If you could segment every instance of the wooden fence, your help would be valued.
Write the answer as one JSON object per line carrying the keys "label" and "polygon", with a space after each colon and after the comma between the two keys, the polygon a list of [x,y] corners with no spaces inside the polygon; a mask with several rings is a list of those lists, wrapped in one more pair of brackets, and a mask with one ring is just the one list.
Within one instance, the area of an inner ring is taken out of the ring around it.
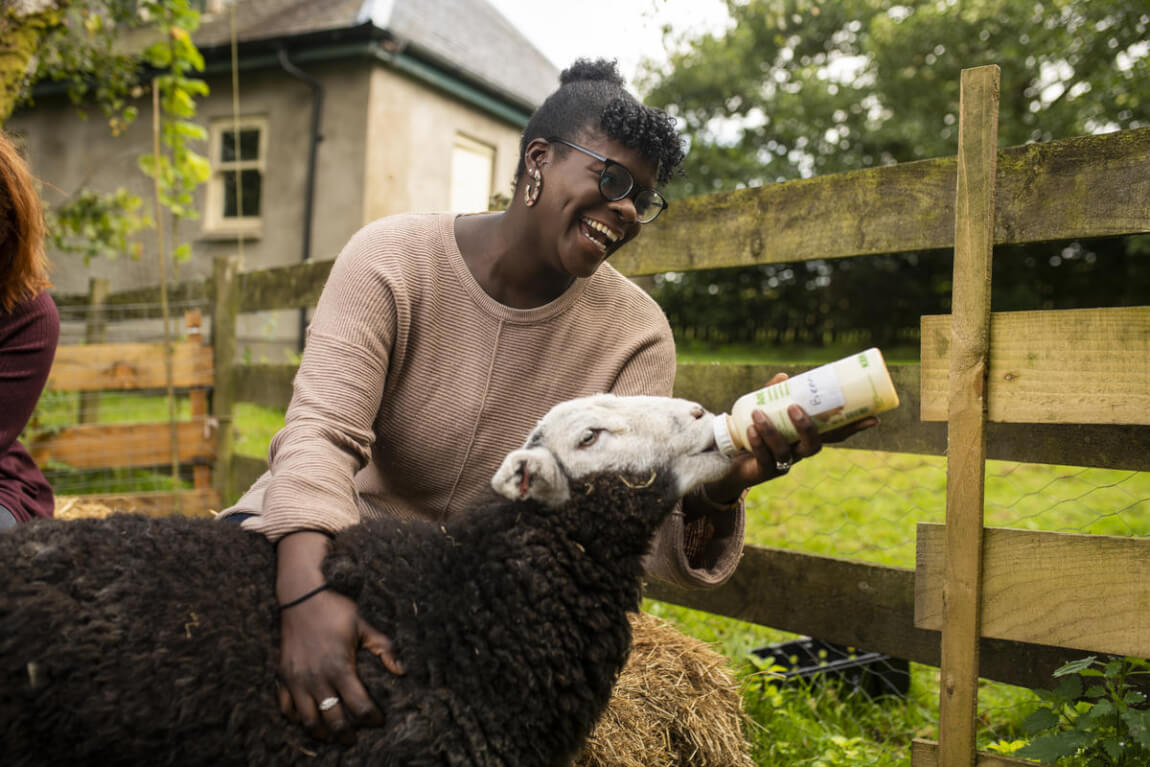
{"label": "wooden fence", "polygon": [[[947,248],[955,248],[954,316],[923,318],[921,365],[894,366],[892,373],[903,405],[883,418],[883,426],[850,440],[850,448],[948,456],[947,525],[921,527],[916,570],[750,545],[732,581],[713,591],[686,591],[652,582],[647,595],[668,602],[942,667],[940,743],[915,742],[913,767],[1022,764],[1014,760],[974,752],[975,694],[979,677],[1032,687],[1050,686],[1052,671],[1067,660],[1067,648],[1150,657],[1150,540],[983,529],[983,480],[987,458],[1150,472],[1150,307],[991,314],[989,300],[992,245],[1150,233],[1150,128],[996,150],[998,68],[964,71],[958,156],[807,179],[678,201],[663,220],[616,258],[615,266],[630,275]],[[219,422],[217,487],[222,497],[231,499],[266,467],[262,461],[232,454],[229,417],[237,400],[283,408],[291,395],[292,366],[235,364],[235,326],[238,313],[313,307],[332,263],[326,261],[239,275],[233,259],[221,258],[211,281],[182,283],[171,291],[174,300],[211,303],[216,381],[211,411]],[[680,364],[675,392],[719,411],[778,371],[761,366]],[[108,311],[122,318],[144,316],[155,291],[139,290],[108,296]],[[60,296],[62,306],[86,299]]]}
{"label": "wooden fence", "polygon": [[[201,313],[198,309],[185,315],[186,340],[166,343],[99,343],[100,322],[89,323],[88,336],[93,343],[60,345],[57,350],[45,391],[79,393],[78,424],[59,429],[33,430],[26,448],[41,467],[60,462],[75,470],[122,469],[169,466],[178,481],[180,466],[191,466],[192,491],[92,494],[59,500],[66,502],[93,502],[120,509],[155,514],[179,513],[203,516],[219,506],[220,498],[214,488],[212,473],[217,463],[217,441],[213,422],[208,418],[208,395],[214,385],[213,350],[203,342]],[[167,390],[174,402],[187,398],[190,418],[138,423],[98,423],[99,392],[152,391]]]}

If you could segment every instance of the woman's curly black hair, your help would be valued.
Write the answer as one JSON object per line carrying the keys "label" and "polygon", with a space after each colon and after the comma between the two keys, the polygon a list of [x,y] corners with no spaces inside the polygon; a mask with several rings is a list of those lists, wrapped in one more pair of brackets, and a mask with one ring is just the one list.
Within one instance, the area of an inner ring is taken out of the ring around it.
{"label": "woman's curly black hair", "polygon": [[[682,144],[673,119],[663,111],[643,105],[625,90],[623,79],[614,60],[600,59],[595,60],[579,59],[560,74],[560,87],[544,101],[531,117],[522,135],[516,179],[520,178],[526,169],[524,156],[528,143],[536,138],[558,136],[573,139],[588,128],[599,131],[629,148],[634,148],[657,168],[657,183],[665,185],[673,176],[684,159]],[[557,144],[556,152],[564,152],[568,148]]]}

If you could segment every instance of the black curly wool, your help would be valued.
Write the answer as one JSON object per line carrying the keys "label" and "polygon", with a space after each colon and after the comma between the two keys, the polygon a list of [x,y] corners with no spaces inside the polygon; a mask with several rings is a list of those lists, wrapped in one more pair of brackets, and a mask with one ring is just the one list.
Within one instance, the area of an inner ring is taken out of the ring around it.
{"label": "black curly wool", "polygon": [[547,767],[569,763],[605,705],[630,644],[628,613],[639,608],[641,560],[653,532],[676,503],[668,471],[652,484],[611,474],[578,481],[571,501],[559,509],[499,500],[443,524],[374,520],[346,529],[335,538],[323,572],[333,588],[355,599],[364,618],[392,637],[407,674],[394,677],[366,650],[357,655],[358,674],[386,717],[384,728],[360,730],[356,744],[349,747],[315,741],[281,716],[275,696],[280,627],[274,596],[275,549],[261,536],[207,520],[116,515],[104,520],[36,521],[0,537],[0,748],[5,766],[240,765],[375,765],[381,767]]}
{"label": "black curly wool", "polygon": [[[516,172],[516,179],[521,178],[526,168],[524,157],[527,145],[534,139],[555,136],[576,140],[587,130],[597,131],[629,148],[635,149],[657,169],[657,184],[664,184],[671,180],[684,159],[682,144],[673,118],[662,111],[642,104],[626,91],[615,61],[602,59],[592,60],[580,59],[560,74],[560,87],[546,99],[531,117],[521,137],[519,166]],[[561,144],[555,151],[567,151]]]}

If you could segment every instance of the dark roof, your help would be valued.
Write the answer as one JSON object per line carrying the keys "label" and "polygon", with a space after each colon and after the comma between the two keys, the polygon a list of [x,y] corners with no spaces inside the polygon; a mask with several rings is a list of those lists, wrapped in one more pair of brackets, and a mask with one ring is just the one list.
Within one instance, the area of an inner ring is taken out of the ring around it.
{"label": "dark roof", "polygon": [[[239,43],[297,38],[316,39],[317,33],[367,29],[390,37],[402,49],[405,45],[437,64],[458,71],[463,76],[534,108],[558,86],[558,69],[502,15],[485,0],[236,0],[236,32]],[[226,12],[205,16],[194,38],[198,46],[205,49],[231,45],[230,13]]]}

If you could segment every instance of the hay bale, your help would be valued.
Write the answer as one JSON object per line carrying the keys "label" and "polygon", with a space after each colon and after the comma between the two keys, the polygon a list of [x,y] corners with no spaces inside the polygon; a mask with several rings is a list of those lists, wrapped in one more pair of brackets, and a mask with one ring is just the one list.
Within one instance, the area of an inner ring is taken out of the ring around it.
{"label": "hay bale", "polygon": [[124,509],[111,507],[101,502],[77,496],[56,496],[54,515],[56,519],[70,520],[86,518],[103,518]]}
{"label": "hay bale", "polygon": [[730,671],[729,660],[703,642],[683,634],[667,622],[642,612],[632,618],[633,647],[607,707],[573,767],[754,767],[744,729],[747,719],[742,710],[739,684]]}

